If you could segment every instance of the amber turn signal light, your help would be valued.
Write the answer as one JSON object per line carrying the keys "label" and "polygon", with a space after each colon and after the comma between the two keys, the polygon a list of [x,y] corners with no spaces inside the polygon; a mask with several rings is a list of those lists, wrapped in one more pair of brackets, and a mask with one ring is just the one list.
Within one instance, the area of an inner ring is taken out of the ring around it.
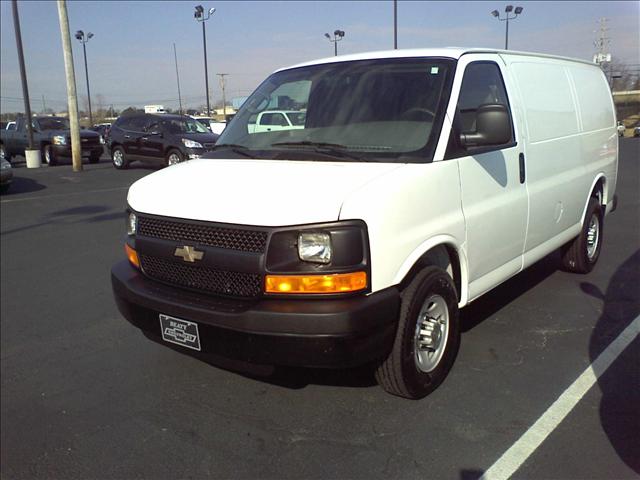
{"label": "amber turn signal light", "polygon": [[131,264],[137,268],[140,269],[140,262],[136,251],[127,244],[125,244],[125,251],[128,259]]}
{"label": "amber turn signal light", "polygon": [[265,293],[291,294],[325,294],[344,293],[357,291],[365,289],[367,285],[367,275],[365,271],[354,272],[341,274],[313,275],[267,275],[265,283]]}

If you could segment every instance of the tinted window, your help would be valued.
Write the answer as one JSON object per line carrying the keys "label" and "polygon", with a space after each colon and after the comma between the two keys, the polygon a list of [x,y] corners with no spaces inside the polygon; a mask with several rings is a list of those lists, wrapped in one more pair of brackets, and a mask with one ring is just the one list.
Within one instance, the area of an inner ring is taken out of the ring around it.
{"label": "tinted window", "polygon": [[36,122],[32,122],[32,125],[37,128],[38,123],[41,130],[69,130],[69,122],[66,118],[52,117],[45,117],[37,120],[37,125]]}
{"label": "tinted window", "polygon": [[284,116],[280,113],[265,113],[262,117],[261,124],[265,125],[289,126]]}
{"label": "tinted window", "polygon": [[136,131],[140,132],[144,130],[144,126],[147,124],[148,120],[146,117],[143,116],[139,117],[132,117],[127,127],[122,127],[132,131]]}

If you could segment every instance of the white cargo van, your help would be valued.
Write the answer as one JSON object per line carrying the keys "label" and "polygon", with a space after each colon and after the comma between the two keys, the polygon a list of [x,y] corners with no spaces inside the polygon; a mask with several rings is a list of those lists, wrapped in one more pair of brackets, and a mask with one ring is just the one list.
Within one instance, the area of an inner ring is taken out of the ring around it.
{"label": "white cargo van", "polygon": [[[468,49],[424,49],[333,57],[276,71],[248,99],[221,136],[209,159],[194,160],[152,174],[134,183],[128,193],[126,260],[112,267],[112,285],[122,314],[152,339],[201,356],[220,355],[258,364],[337,367],[374,363],[378,382],[390,393],[410,398],[424,397],[442,382],[454,362],[460,339],[458,310],[558,248],[566,270],[588,273],[600,257],[605,216],[615,208],[618,142],[613,102],[604,74],[596,65],[584,61],[509,51]],[[276,101],[306,112],[303,126],[255,132],[248,123]]]}

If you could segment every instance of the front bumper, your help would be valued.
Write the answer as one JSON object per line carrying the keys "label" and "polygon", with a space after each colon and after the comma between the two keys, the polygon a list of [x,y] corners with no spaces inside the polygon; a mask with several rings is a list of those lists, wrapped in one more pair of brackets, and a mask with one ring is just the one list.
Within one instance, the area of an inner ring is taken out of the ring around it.
{"label": "front bumper", "polygon": [[200,158],[206,153],[213,151],[211,148],[186,148],[185,146],[185,159],[196,159]]}
{"label": "front bumper", "polygon": [[[102,155],[104,151],[103,144],[102,144],[88,146],[86,145],[81,145],[81,156],[85,157],[92,156]],[[55,156],[60,157],[72,157],[72,152],[70,145],[58,145],[52,144],[52,149]]]}
{"label": "front bumper", "polygon": [[12,169],[7,169],[3,170],[0,170],[0,185],[7,185],[11,183],[13,175],[13,173]]}
{"label": "front bumper", "polygon": [[[165,285],[147,278],[123,260],[113,267],[111,273],[112,286],[118,308],[126,319],[144,332],[147,337],[162,343],[159,319],[160,313],[198,323],[202,352],[257,364],[336,368],[358,366],[386,356],[391,349],[395,335],[400,299],[398,289],[390,288],[370,295],[339,299],[316,300],[282,299],[235,300],[204,295]],[[188,348],[180,348],[185,353],[192,353]]]}

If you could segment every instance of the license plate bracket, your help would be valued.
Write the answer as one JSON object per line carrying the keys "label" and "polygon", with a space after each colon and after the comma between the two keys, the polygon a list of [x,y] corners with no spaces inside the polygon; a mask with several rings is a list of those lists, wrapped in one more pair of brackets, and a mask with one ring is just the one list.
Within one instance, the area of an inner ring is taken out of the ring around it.
{"label": "license plate bracket", "polygon": [[159,314],[162,338],[166,342],[172,343],[201,352],[201,347],[198,327],[197,323],[163,314]]}

